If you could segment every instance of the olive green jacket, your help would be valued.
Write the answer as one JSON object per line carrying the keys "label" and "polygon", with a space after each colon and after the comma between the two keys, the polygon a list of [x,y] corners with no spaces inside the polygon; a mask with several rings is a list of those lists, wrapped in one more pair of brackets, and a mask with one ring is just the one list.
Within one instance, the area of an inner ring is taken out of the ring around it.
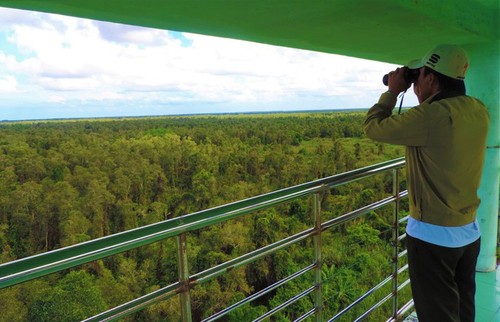
{"label": "olive green jacket", "polygon": [[489,118],[487,110],[481,101],[468,96],[456,96],[437,100],[432,97],[421,104],[399,115],[391,115],[398,97],[388,92],[381,95],[378,103],[368,111],[363,130],[369,138],[382,142],[406,146],[406,166],[408,189],[410,204],[410,215],[417,220],[441,226],[461,226],[474,221],[480,201],[477,195],[485,155]]}

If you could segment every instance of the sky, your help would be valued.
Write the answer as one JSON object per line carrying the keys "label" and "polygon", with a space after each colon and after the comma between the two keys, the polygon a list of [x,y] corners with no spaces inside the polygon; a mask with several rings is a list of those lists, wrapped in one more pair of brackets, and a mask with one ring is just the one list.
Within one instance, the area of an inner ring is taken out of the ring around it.
{"label": "sky", "polygon": [[[386,88],[381,81],[382,76],[397,66],[390,64],[335,55],[215,37],[132,26],[42,13],[0,8],[0,120],[14,120],[192,114],[207,113],[230,113],[272,111],[323,110],[371,107]],[[404,105],[412,104],[413,95],[407,95]]]}

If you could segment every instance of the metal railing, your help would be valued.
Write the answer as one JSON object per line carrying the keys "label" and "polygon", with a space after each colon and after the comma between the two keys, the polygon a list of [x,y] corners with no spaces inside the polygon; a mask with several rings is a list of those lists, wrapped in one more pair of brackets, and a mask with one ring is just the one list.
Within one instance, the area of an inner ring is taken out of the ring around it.
{"label": "metal railing", "polygon": [[[301,321],[314,315],[316,322],[325,320],[322,309],[322,232],[387,205],[393,204],[394,214],[392,240],[393,247],[392,274],[327,321],[335,321],[376,291],[391,282],[393,291],[356,319],[360,321],[392,298],[392,311],[389,321],[397,320],[412,307],[412,300],[399,308],[398,295],[402,288],[409,284],[409,280],[399,283],[399,275],[407,269],[407,264],[400,268],[399,259],[407,253],[399,251],[399,243],[406,235],[399,235],[399,224],[406,219],[399,219],[399,200],[407,196],[407,191],[400,192],[399,172],[406,162],[401,158],[332,176],[217,207],[97,239],[0,265],[0,289],[119,253],[170,238],[176,238],[178,247],[178,263],[179,277],[177,282],[87,319],[86,321],[113,321],[131,314],[159,301],[180,295],[182,320],[192,321],[190,290],[197,284],[206,282],[234,269],[248,264],[308,238],[312,238],[314,247],[314,262],[291,275],[261,290],[209,317],[204,321],[213,321],[246,304],[311,271],[314,273],[314,285],[259,317],[256,321],[263,320],[312,293],[315,306],[296,320]],[[189,232],[193,231],[300,198],[312,195],[313,201],[314,226],[308,229],[218,265],[192,275],[188,272],[188,262],[186,237]],[[389,171],[393,173],[393,191],[391,196],[338,217],[322,222],[321,213],[320,194],[335,187]]]}

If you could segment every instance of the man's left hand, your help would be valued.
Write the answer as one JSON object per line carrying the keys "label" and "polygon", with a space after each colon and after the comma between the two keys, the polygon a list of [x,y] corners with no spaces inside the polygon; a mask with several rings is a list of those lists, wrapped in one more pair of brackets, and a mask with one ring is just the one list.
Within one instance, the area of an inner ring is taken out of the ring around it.
{"label": "man's left hand", "polygon": [[411,83],[407,83],[404,77],[405,68],[397,68],[396,70],[389,73],[388,76],[388,87],[389,91],[397,95],[402,92],[407,90],[411,85]]}

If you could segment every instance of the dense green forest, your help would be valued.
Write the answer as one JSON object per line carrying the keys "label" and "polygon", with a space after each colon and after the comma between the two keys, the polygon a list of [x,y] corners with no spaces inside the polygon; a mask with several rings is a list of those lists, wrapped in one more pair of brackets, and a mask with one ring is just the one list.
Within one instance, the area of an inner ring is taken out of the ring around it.
{"label": "dense green forest", "polygon": [[[317,113],[198,116],[6,123],[0,124],[0,263],[6,262],[175,217],[402,156],[404,148],[377,143],[365,138],[362,129],[364,113],[333,113]],[[170,284],[178,279],[175,239],[157,243],[16,286],[0,290],[1,321],[78,321]],[[331,316],[389,275],[389,265],[392,251],[388,239],[392,206],[324,233],[323,297],[325,304],[325,316]],[[312,226],[311,199],[305,198],[192,233],[188,236],[190,273],[195,273]],[[209,282],[198,285],[192,290],[193,319],[200,320],[312,263],[314,257],[312,242],[308,240]],[[335,217],[389,195],[392,188],[392,176],[378,175],[365,180],[336,188],[323,197],[321,206],[324,220]],[[314,277],[310,273],[231,314],[224,319],[244,321],[253,319],[311,286]],[[154,305],[126,319],[132,321],[179,321],[179,300],[175,298]],[[313,307],[312,296],[275,314],[274,320],[285,321],[296,319]],[[383,309],[373,312],[372,320],[385,320],[387,312]],[[376,301],[367,298],[363,305],[368,307]]]}

